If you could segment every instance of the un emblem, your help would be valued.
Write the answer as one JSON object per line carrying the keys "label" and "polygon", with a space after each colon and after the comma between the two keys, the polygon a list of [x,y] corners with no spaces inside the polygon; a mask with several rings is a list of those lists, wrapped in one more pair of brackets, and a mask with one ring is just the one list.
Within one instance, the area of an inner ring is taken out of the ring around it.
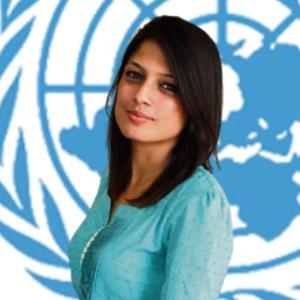
{"label": "un emblem", "polygon": [[[15,248],[13,255],[19,255],[30,281],[10,298],[22,297],[30,284],[36,289],[36,283],[45,288],[37,297],[50,298],[52,293],[62,298],[75,296],[70,280],[67,253],[69,238],[86,214],[98,187],[101,172],[107,163],[106,142],[107,118],[104,105],[111,82],[116,72],[125,47],[138,28],[156,15],[178,15],[205,29],[217,42],[222,56],[224,71],[224,105],[223,124],[219,146],[222,172],[215,171],[232,205],[235,239],[234,252],[221,295],[222,299],[300,299],[300,239],[298,238],[300,225],[300,117],[298,109],[300,68],[300,7],[297,1],[269,1],[265,3],[253,1],[150,1],[66,1],[20,1],[16,4],[5,0],[1,6],[0,81],[0,225],[1,239]],[[7,274],[5,268],[0,273]]]}

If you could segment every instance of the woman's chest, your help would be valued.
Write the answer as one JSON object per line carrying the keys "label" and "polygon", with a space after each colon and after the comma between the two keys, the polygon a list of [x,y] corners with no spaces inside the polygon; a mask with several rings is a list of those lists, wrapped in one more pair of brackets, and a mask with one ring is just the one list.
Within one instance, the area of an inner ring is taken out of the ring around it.
{"label": "woman's chest", "polygon": [[147,264],[148,259],[157,259],[158,262],[164,255],[165,249],[165,236],[164,227],[160,218],[155,213],[151,213],[151,209],[143,208],[129,207],[126,205],[122,205],[115,209],[115,214],[111,222],[107,226],[103,226],[90,244],[88,249],[94,260],[100,263],[104,261],[115,262],[119,261],[122,263],[131,261],[137,264]]}
{"label": "woman's chest", "polygon": [[119,216],[124,216],[124,211],[118,213],[115,217],[110,225],[102,228],[93,241],[89,246],[84,258],[81,270],[81,288],[86,295],[91,292],[96,293],[105,287],[113,290],[121,287],[126,288],[129,283],[135,282],[135,290],[146,286],[158,289],[164,277],[165,255],[165,250],[164,241],[161,223],[157,216],[144,209],[140,209],[130,217],[128,213],[127,218],[123,219]]}

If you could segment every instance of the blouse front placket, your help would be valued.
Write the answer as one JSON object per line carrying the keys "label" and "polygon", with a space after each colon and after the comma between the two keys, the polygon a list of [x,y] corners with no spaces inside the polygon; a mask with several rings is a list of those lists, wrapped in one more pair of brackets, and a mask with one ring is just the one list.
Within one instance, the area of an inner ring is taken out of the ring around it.
{"label": "blouse front placket", "polygon": [[80,260],[81,267],[80,288],[80,300],[86,300],[90,299],[92,289],[94,280],[101,261],[101,257],[107,246],[113,242],[140,213],[141,213],[142,209],[137,207],[126,205],[119,205],[112,217],[109,223],[108,223],[110,211],[110,200],[106,193],[105,200],[105,212],[106,220],[105,225],[100,226],[91,237],[84,248]]}

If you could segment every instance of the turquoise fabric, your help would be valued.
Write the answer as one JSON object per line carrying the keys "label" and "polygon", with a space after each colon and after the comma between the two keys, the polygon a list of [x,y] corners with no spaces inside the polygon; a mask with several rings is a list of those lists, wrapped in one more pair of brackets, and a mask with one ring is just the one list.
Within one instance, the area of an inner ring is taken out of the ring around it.
{"label": "turquoise fabric", "polygon": [[180,184],[156,204],[143,208],[121,204],[115,212],[109,225],[110,198],[107,194],[108,168],[104,171],[96,198],[87,216],[72,238],[70,243],[69,252],[72,280],[73,285],[81,300],[153,300],[157,299],[166,300],[214,300],[218,299],[231,257],[233,249],[232,223],[229,203],[223,190],[213,175],[201,166],[190,177]]}

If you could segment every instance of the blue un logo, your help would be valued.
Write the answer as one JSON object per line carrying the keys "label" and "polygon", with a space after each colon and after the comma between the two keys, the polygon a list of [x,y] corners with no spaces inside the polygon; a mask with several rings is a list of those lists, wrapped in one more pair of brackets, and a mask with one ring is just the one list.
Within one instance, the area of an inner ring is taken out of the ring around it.
{"label": "blue un logo", "polygon": [[297,1],[269,1],[265,3],[253,1],[144,1],[138,0],[116,1],[58,1],[39,3],[20,1],[23,5],[5,3],[2,7],[2,43],[0,49],[0,85],[2,89],[0,96],[0,156],[1,160],[0,179],[0,235],[20,253],[30,284],[39,284],[62,299],[75,296],[69,277],[67,256],[68,240],[88,211],[99,184],[100,174],[107,163],[106,141],[107,117],[104,107],[105,100],[126,45],[139,27],[157,15],[178,15],[205,29],[217,43],[222,56],[224,76],[224,103],[223,124],[218,150],[221,161],[221,173],[215,165],[215,174],[224,188],[232,207],[235,240],[233,256],[221,294],[222,299],[300,299],[300,283],[298,271],[300,266],[300,241],[298,237],[300,226],[300,116],[298,107],[300,71],[300,7]]}

